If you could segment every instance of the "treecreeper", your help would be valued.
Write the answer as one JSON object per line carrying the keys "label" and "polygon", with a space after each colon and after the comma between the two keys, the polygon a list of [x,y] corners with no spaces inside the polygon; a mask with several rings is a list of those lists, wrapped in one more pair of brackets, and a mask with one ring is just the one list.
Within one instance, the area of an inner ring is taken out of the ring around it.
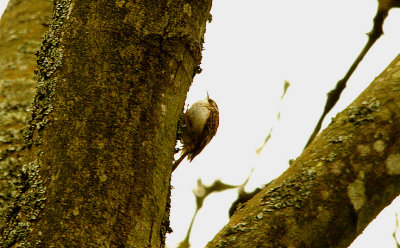
{"label": "treecreeper", "polygon": [[210,98],[207,91],[207,96],[205,99],[195,102],[191,106],[184,114],[183,120],[184,120],[183,130],[181,138],[181,141],[183,145],[183,149],[180,158],[174,162],[171,173],[176,169],[183,159],[187,157],[188,161],[190,162],[200,153],[216,134],[219,124],[219,112],[218,107],[214,100]]}

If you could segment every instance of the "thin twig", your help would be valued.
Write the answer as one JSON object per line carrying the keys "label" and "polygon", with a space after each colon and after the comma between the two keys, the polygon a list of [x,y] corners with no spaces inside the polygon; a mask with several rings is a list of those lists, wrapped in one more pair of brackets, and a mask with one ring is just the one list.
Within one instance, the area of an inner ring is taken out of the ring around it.
{"label": "thin twig", "polygon": [[399,214],[395,213],[395,221],[396,219],[395,229],[392,235],[396,243],[396,247],[399,248],[400,248],[400,245],[397,239],[396,234],[398,230],[399,226],[398,215]]}
{"label": "thin twig", "polygon": [[351,66],[346,74],[342,79],[337,82],[336,87],[327,94],[327,100],[325,105],[324,110],[316,126],[305,147],[305,148],[313,141],[315,137],[319,132],[321,128],[322,123],[324,119],[329,112],[336,104],[339,99],[342,92],[345,89],[347,82],[359,64],[370,49],[377,40],[382,36],[383,32],[382,26],[387,16],[390,9],[396,7],[400,7],[400,0],[379,0],[377,13],[374,19],[374,24],[372,30],[368,34],[368,40],[365,46]]}

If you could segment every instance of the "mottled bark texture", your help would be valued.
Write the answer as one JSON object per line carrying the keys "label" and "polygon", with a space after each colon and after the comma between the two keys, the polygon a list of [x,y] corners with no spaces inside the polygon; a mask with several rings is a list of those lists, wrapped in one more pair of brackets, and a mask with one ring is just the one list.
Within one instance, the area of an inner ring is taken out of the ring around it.
{"label": "mottled bark texture", "polygon": [[38,56],[38,84],[25,137],[28,152],[22,169],[21,192],[16,203],[8,213],[2,231],[1,243],[10,247],[162,247],[168,226],[168,207],[170,174],[176,138],[176,124],[183,107],[186,93],[199,67],[204,33],[211,6],[211,0],[185,1],[125,1],[55,0],[53,19]]}
{"label": "mottled bark texture", "polygon": [[0,21],[0,219],[5,213],[6,206],[16,197],[17,193],[18,171],[21,166],[19,159],[21,150],[23,146],[23,129],[25,128],[29,113],[27,111],[29,105],[33,98],[36,79],[34,75],[34,69],[36,69],[36,57],[34,53],[39,50],[44,32],[47,30],[51,14],[51,0],[11,0]]}
{"label": "mottled bark texture", "polygon": [[242,208],[235,213],[228,223],[206,247],[272,247],[348,247],[351,243],[375,217],[385,207],[400,193],[400,57],[399,55],[350,106],[336,116],[331,123],[302,154],[294,161],[286,172],[253,198]]}

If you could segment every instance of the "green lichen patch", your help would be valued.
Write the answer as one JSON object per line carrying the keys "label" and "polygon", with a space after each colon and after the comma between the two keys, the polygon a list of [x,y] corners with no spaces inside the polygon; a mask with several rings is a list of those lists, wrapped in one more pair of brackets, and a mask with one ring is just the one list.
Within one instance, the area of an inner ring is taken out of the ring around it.
{"label": "green lichen patch", "polygon": [[308,197],[311,192],[310,190],[313,184],[313,179],[316,175],[316,171],[312,169],[303,168],[300,178],[286,179],[279,185],[271,189],[264,195],[262,199],[261,206],[265,206],[264,211],[269,212],[275,209],[280,209],[288,207],[302,208],[304,200],[308,198]]}
{"label": "green lichen patch", "polygon": [[48,121],[47,117],[53,109],[52,102],[53,95],[54,97],[56,86],[60,80],[54,75],[59,67],[62,65],[63,57],[63,50],[60,41],[61,28],[66,17],[67,17],[69,9],[70,1],[61,0],[54,2],[53,15],[53,19],[50,24],[50,28],[43,38],[42,47],[36,54],[38,58],[37,63],[38,70],[37,73],[38,78],[37,91],[32,104],[31,105],[31,117],[28,122],[24,135],[26,145],[29,146],[33,145],[32,139],[34,132],[40,134],[40,130],[46,125]]}
{"label": "green lichen patch", "polygon": [[373,98],[368,101],[363,102],[361,106],[350,106],[347,111],[348,113],[348,121],[352,123],[357,124],[368,121],[372,121],[375,120],[375,116],[373,113],[378,111],[380,106],[380,102]]}
{"label": "green lichen patch", "polygon": [[347,136],[339,135],[341,136],[336,136],[329,139],[328,142],[335,143],[341,143],[346,141],[350,138]]}
{"label": "green lichen patch", "polygon": [[31,247],[31,244],[24,241],[28,234],[31,224],[39,218],[40,213],[44,208],[46,199],[45,195],[46,189],[39,175],[39,163],[36,161],[22,165],[20,172],[19,181],[15,183],[18,187],[18,194],[15,199],[17,199],[9,209],[5,217],[2,218],[4,226],[0,226],[1,235],[3,237],[0,242],[1,247],[10,247],[17,244],[17,247]]}

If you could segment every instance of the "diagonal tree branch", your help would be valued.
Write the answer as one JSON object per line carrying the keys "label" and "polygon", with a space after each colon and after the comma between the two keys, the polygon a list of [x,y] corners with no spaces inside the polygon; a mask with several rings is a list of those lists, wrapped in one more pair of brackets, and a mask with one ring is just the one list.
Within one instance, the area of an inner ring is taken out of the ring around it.
{"label": "diagonal tree branch", "polygon": [[228,223],[206,247],[216,247],[347,247],[377,215],[386,206],[400,193],[400,55],[399,55],[350,106],[336,116],[332,123],[316,138],[292,164],[287,171],[254,197],[241,209],[234,214]]}

